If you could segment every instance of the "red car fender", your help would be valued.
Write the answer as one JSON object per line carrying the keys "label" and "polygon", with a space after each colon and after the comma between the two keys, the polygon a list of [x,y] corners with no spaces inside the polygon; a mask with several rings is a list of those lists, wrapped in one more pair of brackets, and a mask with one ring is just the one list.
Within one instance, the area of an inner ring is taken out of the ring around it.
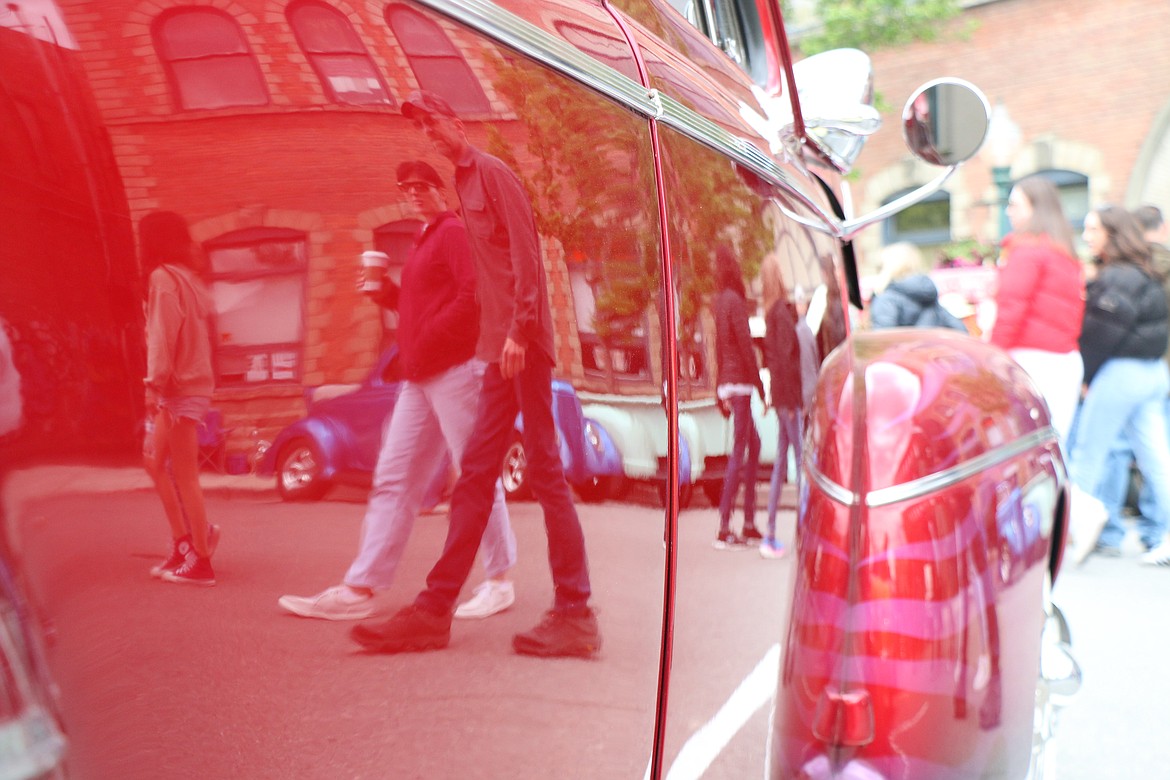
{"label": "red car fender", "polygon": [[1066,481],[1059,448],[1043,402],[1029,378],[1004,352],[969,337],[940,331],[896,330],[858,334],[826,359],[809,419],[796,547],[797,572],[779,682],[769,765],[775,778],[964,778],[1025,775],[1029,758],[1046,583],[1063,542]]}

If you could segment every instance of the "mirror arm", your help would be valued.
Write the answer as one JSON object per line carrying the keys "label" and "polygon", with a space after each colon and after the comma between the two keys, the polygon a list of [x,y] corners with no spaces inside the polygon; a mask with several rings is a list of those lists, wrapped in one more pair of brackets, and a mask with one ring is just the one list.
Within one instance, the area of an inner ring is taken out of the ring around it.
{"label": "mirror arm", "polygon": [[868,214],[842,223],[840,236],[842,240],[849,241],[863,229],[874,223],[882,220],[921,201],[940,190],[945,183],[960,166],[954,165],[947,168],[933,180],[898,198]]}

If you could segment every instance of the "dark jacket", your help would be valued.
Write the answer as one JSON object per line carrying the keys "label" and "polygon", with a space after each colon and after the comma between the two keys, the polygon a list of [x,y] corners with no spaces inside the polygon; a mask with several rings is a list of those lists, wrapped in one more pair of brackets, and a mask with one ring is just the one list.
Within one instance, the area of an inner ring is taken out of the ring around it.
{"label": "dark jacket", "polygon": [[479,333],[479,311],[476,299],[476,270],[463,224],[454,213],[446,212],[424,227],[417,238],[403,268],[401,289],[390,283],[380,302],[387,308],[395,308],[399,311],[398,342],[403,379],[420,382],[474,357]]}
{"label": "dark jacket", "polygon": [[764,360],[770,376],[770,393],[772,405],[779,409],[800,409],[802,405],[801,356],[796,330],[796,314],[791,303],[783,299],[775,301],[765,314],[766,330],[764,341]]}
{"label": "dark jacket", "polygon": [[746,301],[741,295],[731,289],[723,289],[717,293],[714,302],[716,334],[717,373],[716,385],[742,384],[756,387],[762,399],[765,395],[750,334]]}
{"label": "dark jacket", "polygon": [[1097,276],[1088,286],[1087,298],[1080,342],[1080,347],[1085,367],[1085,383],[1089,384],[1097,372],[1107,360],[1121,357],[1157,360],[1165,354],[1170,338],[1167,298],[1159,279],[1130,263],[1116,262],[1102,267]]}
{"label": "dark jacket", "polygon": [[877,329],[908,326],[949,328],[966,332],[966,327],[962,322],[939,304],[937,287],[926,274],[917,274],[891,282],[884,291],[874,297],[871,303],[870,319],[871,327]]}
{"label": "dark jacket", "polygon": [[1004,241],[1004,262],[998,273],[998,289],[996,294],[997,314],[990,338],[991,343],[1005,349],[1027,348],[1063,354],[1077,350],[1084,309],[1084,289],[1083,272],[1079,261],[1046,237],[1013,234]]}

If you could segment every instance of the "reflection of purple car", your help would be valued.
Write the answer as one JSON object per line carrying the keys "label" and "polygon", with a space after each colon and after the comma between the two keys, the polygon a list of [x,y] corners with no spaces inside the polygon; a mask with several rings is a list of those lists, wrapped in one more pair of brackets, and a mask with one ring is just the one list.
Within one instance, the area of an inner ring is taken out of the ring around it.
{"label": "reflection of purple car", "polygon": [[[276,474],[277,491],[284,500],[312,500],[320,498],[335,484],[369,485],[378,454],[385,417],[393,410],[400,386],[396,347],[384,351],[365,382],[355,391],[313,403],[305,417],[282,430],[262,457],[258,469],[264,475]],[[598,423],[583,416],[581,404],[572,386],[559,380],[552,381],[554,422],[566,478],[584,501],[603,501],[622,472],[621,459],[609,435]],[[526,464],[521,438],[523,419],[518,417],[514,437],[501,465],[501,477],[508,497],[524,497],[528,492],[524,483]]]}

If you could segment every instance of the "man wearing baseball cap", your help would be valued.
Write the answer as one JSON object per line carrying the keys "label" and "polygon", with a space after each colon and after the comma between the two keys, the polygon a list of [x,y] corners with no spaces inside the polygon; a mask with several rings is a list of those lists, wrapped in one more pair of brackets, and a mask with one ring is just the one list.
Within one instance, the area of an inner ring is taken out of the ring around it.
{"label": "man wearing baseball cap", "polygon": [[481,327],[475,356],[487,363],[475,425],[461,462],[461,474],[452,494],[448,535],[443,552],[427,578],[427,587],[414,602],[383,623],[358,625],[351,631],[355,641],[372,651],[390,653],[445,648],[449,642],[452,608],[469,574],[491,509],[492,487],[511,437],[517,412],[523,412],[527,478],[544,514],[555,595],[553,607],[535,628],[512,638],[516,653],[544,656],[593,656],[601,646],[595,615],[587,603],[591,594],[584,538],[561,463],[552,414],[551,374],[555,359],[552,323],[545,275],[533,211],[521,181],[505,163],[469,144],[463,124],[447,102],[433,93],[418,91],[411,95],[401,110],[428,136],[438,153],[455,165],[455,183],[475,263]]}
{"label": "man wearing baseball cap", "polygon": [[[401,272],[401,286],[386,278],[383,290],[369,292],[382,306],[399,312],[398,363],[403,380],[393,413],[387,418],[363,524],[359,551],[341,582],[313,596],[284,595],[277,601],[284,610],[303,617],[333,620],[357,620],[369,617],[375,609],[375,594],[390,589],[413,527],[427,479],[435,473],[448,449],[457,459],[471,438],[485,363],[474,356],[478,330],[475,271],[464,226],[447,205],[442,180],[432,166],[422,161],[405,161],[397,167],[397,186],[423,224]],[[507,575],[516,560],[515,538],[510,525],[501,483],[494,482],[483,546],[486,580],[456,614],[460,617],[484,618],[508,608],[514,600],[513,586]]]}

